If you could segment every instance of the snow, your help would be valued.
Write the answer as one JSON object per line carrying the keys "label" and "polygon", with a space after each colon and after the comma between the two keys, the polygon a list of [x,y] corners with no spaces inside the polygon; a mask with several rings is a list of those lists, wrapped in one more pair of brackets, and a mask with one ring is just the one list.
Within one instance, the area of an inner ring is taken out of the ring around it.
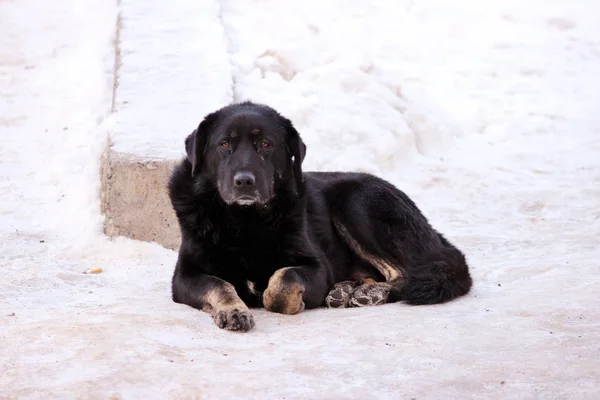
{"label": "snow", "polygon": [[[157,2],[122,0],[124,47],[117,100],[118,112],[110,118],[116,5],[102,0],[42,2],[23,0],[0,3],[0,108],[0,267],[3,275],[0,297],[0,397],[26,399],[49,398],[417,398],[595,399],[600,391],[600,138],[600,22],[597,2],[488,1],[287,2],[234,0],[223,3],[178,1],[168,8]],[[396,304],[365,309],[315,310],[289,317],[255,310],[256,329],[244,335],[217,330],[207,314],[170,302],[168,285],[177,254],[156,245],[123,239],[108,240],[101,234],[98,167],[107,132],[112,132],[124,148],[170,157],[206,111],[229,99],[267,101],[295,121],[308,145],[307,168],[368,170],[389,179],[408,193],[436,226],[467,253],[476,285],[469,296],[444,305],[417,308]],[[102,266],[101,275],[82,275],[82,270]],[[140,143],[124,136],[118,134],[139,131]]]}
{"label": "snow", "polygon": [[181,157],[183,139],[196,128],[202,116],[232,101],[233,85],[223,27],[220,21],[220,3],[216,0],[176,0],[168,2],[157,0],[142,1],[121,1],[121,10],[119,88],[115,100],[115,125],[112,129],[111,140],[114,152],[134,155],[143,159],[177,159]]}

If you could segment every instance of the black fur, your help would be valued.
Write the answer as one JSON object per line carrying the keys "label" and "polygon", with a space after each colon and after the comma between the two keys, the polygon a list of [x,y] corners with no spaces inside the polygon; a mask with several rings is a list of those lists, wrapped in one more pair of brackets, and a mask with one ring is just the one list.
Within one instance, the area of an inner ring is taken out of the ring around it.
{"label": "black fur", "polygon": [[[200,309],[211,309],[203,303],[202,292],[214,286],[214,276],[232,284],[242,301],[251,308],[263,305],[261,293],[266,290],[271,276],[280,268],[292,266],[300,267],[283,273],[283,282],[297,282],[302,286],[301,297],[307,309],[322,306],[329,291],[336,282],[369,278],[383,283],[391,270],[377,268],[377,262],[394,268],[387,302],[405,301],[410,304],[440,304],[469,292],[472,283],[464,255],[432,227],[413,202],[401,191],[386,181],[368,174],[341,172],[302,172],[301,165],[307,149],[292,123],[270,107],[246,102],[228,106],[208,115],[186,140],[187,157],[175,168],[169,183],[169,195],[181,227],[182,241],[173,279],[173,300]],[[233,177],[242,172],[257,179],[252,183],[238,185]],[[273,311],[285,312],[283,308],[273,303],[268,307]],[[247,284],[254,282],[253,291]]]}

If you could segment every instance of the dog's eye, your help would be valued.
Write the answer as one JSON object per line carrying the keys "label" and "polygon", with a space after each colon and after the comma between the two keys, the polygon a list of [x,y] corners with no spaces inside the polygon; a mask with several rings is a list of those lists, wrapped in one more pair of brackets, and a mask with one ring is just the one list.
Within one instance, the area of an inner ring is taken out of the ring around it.
{"label": "dog's eye", "polygon": [[262,148],[266,148],[270,147],[270,144],[267,142],[263,141],[262,143],[261,141],[261,146]]}
{"label": "dog's eye", "polygon": [[229,149],[230,148],[230,144],[229,142],[225,140],[226,141],[221,142],[220,146],[226,149]]}

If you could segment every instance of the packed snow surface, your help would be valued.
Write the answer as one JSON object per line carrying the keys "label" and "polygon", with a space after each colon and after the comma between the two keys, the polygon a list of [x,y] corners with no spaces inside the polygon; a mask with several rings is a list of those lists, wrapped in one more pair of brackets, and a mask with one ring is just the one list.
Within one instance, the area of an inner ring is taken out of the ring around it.
{"label": "packed snow surface", "polygon": [[[113,86],[114,44],[118,10],[113,0],[1,1],[0,6],[0,269],[0,397],[14,399],[84,398],[89,399],[243,398],[509,399],[598,399],[600,387],[600,4],[594,0],[555,1],[323,1],[180,0],[173,2],[122,0],[121,69],[114,114],[110,116]],[[412,197],[434,225],[467,254],[476,286],[468,296],[444,305],[417,307],[395,304],[363,309],[313,310],[291,317],[254,310],[256,329],[244,335],[218,330],[208,315],[170,301],[170,278],[177,253],[152,244],[103,237],[99,201],[99,158],[108,132],[127,146],[163,157],[180,156],[183,139],[205,114],[231,100],[266,101],[293,120],[309,145],[305,168],[370,171],[392,181]],[[102,267],[102,274],[84,276],[83,270]]]}

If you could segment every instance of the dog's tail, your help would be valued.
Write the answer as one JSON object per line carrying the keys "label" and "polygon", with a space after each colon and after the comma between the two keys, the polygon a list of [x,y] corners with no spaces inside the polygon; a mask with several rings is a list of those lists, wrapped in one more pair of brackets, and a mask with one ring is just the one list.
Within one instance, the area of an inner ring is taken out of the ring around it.
{"label": "dog's tail", "polygon": [[472,280],[464,254],[450,243],[440,234],[443,247],[425,256],[413,267],[408,270],[406,280],[401,287],[391,293],[391,301],[402,301],[414,305],[422,305],[443,303],[464,295],[468,293],[472,286]]}

